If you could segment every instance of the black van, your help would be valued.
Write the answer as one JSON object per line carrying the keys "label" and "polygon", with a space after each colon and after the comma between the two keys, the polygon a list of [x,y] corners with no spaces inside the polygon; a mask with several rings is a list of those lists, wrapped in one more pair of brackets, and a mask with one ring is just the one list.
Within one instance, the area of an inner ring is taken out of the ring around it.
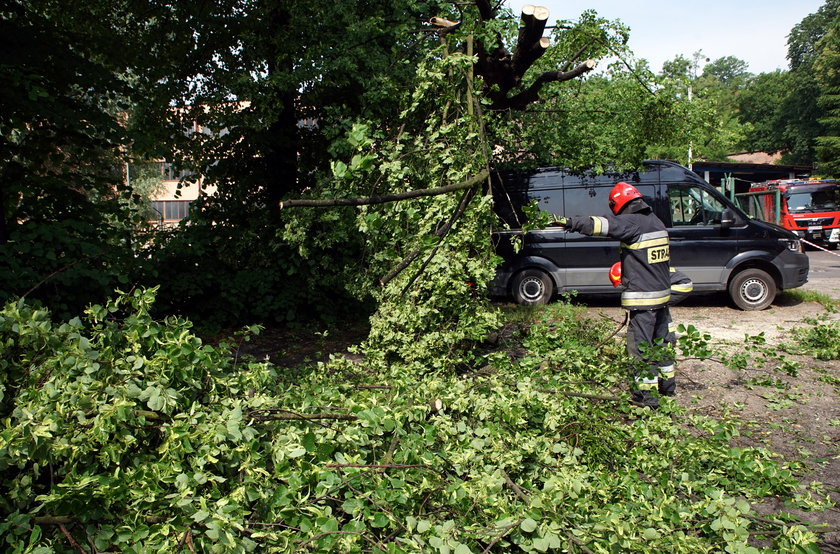
{"label": "black van", "polygon": [[671,248],[671,265],[685,273],[694,281],[694,291],[727,291],[736,305],[745,310],[760,310],[770,305],[778,290],[799,287],[807,281],[809,262],[795,234],[774,224],[750,218],[715,189],[690,170],[675,163],[663,161],[647,161],[642,172],[595,174],[572,174],[554,167],[521,172],[494,173],[493,193],[496,213],[512,230],[493,233],[496,253],[503,259],[490,286],[490,295],[511,297],[519,304],[540,304],[548,302],[556,293],[576,290],[585,294],[619,293],[609,282],[608,269],[619,257],[618,241],[550,228],[525,233],[521,250],[515,252],[511,236],[521,234],[521,223],[526,220],[522,208],[535,200],[540,209],[558,216],[609,214],[607,194],[617,181],[624,181],[634,185],[668,228]]}

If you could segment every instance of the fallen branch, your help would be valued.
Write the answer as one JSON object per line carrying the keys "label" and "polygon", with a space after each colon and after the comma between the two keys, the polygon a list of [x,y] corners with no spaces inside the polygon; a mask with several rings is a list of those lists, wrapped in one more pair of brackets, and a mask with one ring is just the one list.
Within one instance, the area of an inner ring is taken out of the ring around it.
{"label": "fallen branch", "polygon": [[372,205],[423,197],[437,196],[473,187],[489,177],[490,171],[485,169],[477,174],[459,183],[428,189],[421,189],[385,195],[366,197],[330,199],[291,199],[280,202],[280,208],[293,207],[320,207],[351,206]]}
{"label": "fallen branch", "polygon": [[248,413],[257,417],[259,412],[271,413],[271,419],[284,420],[355,420],[359,418],[351,414],[327,413],[303,414],[280,408],[267,408],[263,409],[258,409]]}
{"label": "fallen branch", "polygon": [[186,531],[180,541],[176,549],[176,552],[180,552],[184,546],[185,543],[191,553],[195,552],[191,536],[191,528],[188,526]]}
{"label": "fallen branch", "polygon": [[[33,518],[32,522],[37,525],[41,525],[62,526],[82,523],[79,519],[71,516],[51,516],[38,516]],[[144,522],[151,525],[161,523],[165,520],[161,517],[153,516],[149,516],[143,519]],[[99,522],[113,521],[109,519],[104,519]]]}
{"label": "fallen branch", "polygon": [[505,471],[504,469],[500,468],[499,470],[506,483],[523,502],[530,504],[529,492],[524,489],[514,482]]}
{"label": "fallen branch", "polygon": [[592,550],[588,549],[582,541],[569,532],[566,533],[567,538],[576,545],[587,554],[594,554]]}
{"label": "fallen branch", "polygon": [[505,536],[512,530],[516,528],[521,524],[524,519],[521,518],[507,525],[497,528],[501,531],[496,534],[491,542],[482,550],[482,554],[486,554]]}
{"label": "fallen branch", "polygon": [[326,531],[318,534],[314,536],[303,542],[296,545],[295,551],[302,551],[309,552],[313,551],[307,548],[305,550],[303,547],[320,539],[326,536],[333,535],[348,535],[363,536],[363,534],[359,532],[353,531]]}
{"label": "fallen branch", "polygon": [[[440,240],[446,237],[458,219],[462,216],[470,202],[474,197],[476,192],[475,189],[469,189],[464,194],[455,210],[447,222],[434,232],[433,236]],[[415,249],[404,258],[399,264],[380,280],[380,286],[384,286],[403,271],[415,260],[422,254],[422,249]],[[400,294],[401,297],[421,274],[425,268],[439,249],[441,243],[438,243],[421,266],[421,267],[409,281]]]}
{"label": "fallen branch", "polygon": [[441,473],[440,470],[424,464],[361,464],[345,463],[343,464],[327,464],[323,467],[332,468],[348,468],[371,469],[383,470],[394,469],[412,469],[416,468],[421,469],[425,469],[439,473]]}
{"label": "fallen branch", "polygon": [[88,554],[86,552],[78,543],[69,532],[63,524],[58,524],[59,528],[68,540],[71,546],[79,552],[84,554]]}
{"label": "fallen branch", "polygon": [[616,402],[623,402],[623,400],[616,397],[572,392],[562,391],[554,389],[538,389],[539,392],[551,394],[557,394],[569,397],[583,398],[593,400]]}

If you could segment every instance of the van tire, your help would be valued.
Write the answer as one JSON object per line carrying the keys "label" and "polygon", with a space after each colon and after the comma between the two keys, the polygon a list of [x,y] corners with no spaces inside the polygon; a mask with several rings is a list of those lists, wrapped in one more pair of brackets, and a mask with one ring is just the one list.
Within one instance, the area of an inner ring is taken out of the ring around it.
{"label": "van tire", "polygon": [[516,303],[522,305],[526,305],[547,304],[553,295],[554,287],[551,277],[543,271],[536,269],[529,269],[520,272],[514,278],[512,284],[512,295]]}
{"label": "van tire", "polygon": [[777,288],[774,278],[763,270],[755,268],[748,268],[736,274],[730,281],[728,291],[731,298],[737,307],[746,311],[754,311],[766,309],[775,299]]}

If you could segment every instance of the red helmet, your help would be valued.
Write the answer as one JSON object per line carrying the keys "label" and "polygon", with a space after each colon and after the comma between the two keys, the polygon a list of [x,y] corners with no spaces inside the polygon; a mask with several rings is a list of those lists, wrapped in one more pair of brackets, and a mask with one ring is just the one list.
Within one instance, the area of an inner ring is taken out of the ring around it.
{"label": "red helmet", "polygon": [[637,198],[641,198],[642,196],[636,188],[625,182],[618,182],[611,190],[609,194],[609,203],[611,211],[615,214],[619,214],[626,204],[632,200]]}
{"label": "red helmet", "polygon": [[621,283],[621,262],[615,262],[610,268],[609,273],[609,277],[610,281],[614,287],[618,287]]}

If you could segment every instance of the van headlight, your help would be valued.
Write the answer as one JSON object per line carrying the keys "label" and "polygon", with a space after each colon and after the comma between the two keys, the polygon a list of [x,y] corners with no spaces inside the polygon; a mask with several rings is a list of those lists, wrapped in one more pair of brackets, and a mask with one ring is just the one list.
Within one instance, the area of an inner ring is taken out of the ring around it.
{"label": "van headlight", "polygon": [[785,243],[788,249],[794,252],[802,252],[800,240],[796,239],[784,239],[779,239],[779,241]]}

